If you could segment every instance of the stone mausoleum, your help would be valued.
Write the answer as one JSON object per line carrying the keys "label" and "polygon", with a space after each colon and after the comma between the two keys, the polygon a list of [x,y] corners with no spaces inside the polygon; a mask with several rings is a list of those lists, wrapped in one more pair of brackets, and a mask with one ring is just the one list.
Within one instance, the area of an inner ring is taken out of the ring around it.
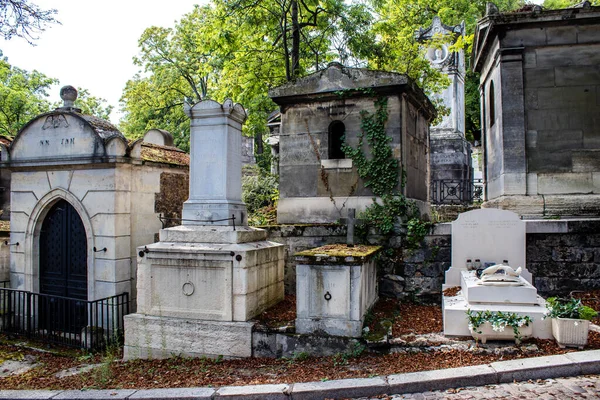
{"label": "stone mausoleum", "polygon": [[149,130],[142,139],[128,143],[123,134],[107,121],[85,114],[72,105],[78,94],[72,86],[61,89],[64,106],[34,118],[22,129],[8,148],[4,147],[2,167],[11,169],[11,197],[10,274],[11,288],[90,301],[128,292],[132,303],[130,309],[135,311],[136,246],[153,242],[162,225],[159,215],[170,217],[181,215],[181,202],[172,199],[187,198],[189,155],[173,146],[172,136],[166,131]]}
{"label": "stone mausoleum", "polygon": [[600,212],[600,76],[598,68],[600,61],[600,7],[593,7],[586,1],[573,8],[557,10],[544,10],[539,6],[531,6],[520,12],[501,14],[493,4],[489,3],[485,17],[479,21],[475,37],[472,68],[481,75],[482,136],[484,151],[485,206],[510,209],[524,216],[597,216]]}
{"label": "stone mausoleum", "polygon": [[386,133],[392,140],[393,155],[406,172],[406,184],[403,190],[406,197],[417,200],[422,211],[427,212],[429,172],[429,125],[435,114],[435,109],[423,92],[407,76],[395,73],[345,67],[333,62],[328,68],[270,90],[269,95],[280,107],[281,119],[279,138],[279,151],[280,197],[277,216],[279,223],[314,223],[333,222],[346,215],[344,208],[354,208],[359,212],[372,203],[373,195],[359,177],[353,160],[345,157],[342,147],[343,141],[356,148],[358,143],[363,112],[374,113],[376,109],[375,101],[381,97],[386,97],[388,117],[386,125]]}

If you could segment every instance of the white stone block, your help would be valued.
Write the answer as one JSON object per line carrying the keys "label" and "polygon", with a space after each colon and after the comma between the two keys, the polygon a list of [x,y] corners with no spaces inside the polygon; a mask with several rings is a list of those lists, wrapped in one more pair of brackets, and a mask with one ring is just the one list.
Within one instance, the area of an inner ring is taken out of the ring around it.
{"label": "white stone block", "polygon": [[101,191],[89,190],[82,202],[88,214],[92,218],[99,213],[106,214],[130,213],[131,209],[130,193],[121,191]]}
{"label": "white stone block", "polygon": [[99,299],[117,295],[121,294],[125,292],[131,293],[131,280],[124,280],[126,281],[114,282],[94,281],[94,294],[90,293],[89,297],[93,299]]}
{"label": "white stone block", "polygon": [[69,189],[73,172],[72,170],[65,170],[63,171],[47,171],[48,180],[52,189],[61,188],[68,191]]}
{"label": "white stone block", "polygon": [[538,303],[537,289],[520,276],[520,286],[505,285],[504,283],[498,283],[498,285],[486,285],[475,275],[475,271],[461,271],[461,284],[462,292],[466,300],[469,304],[478,303],[491,303],[514,304],[533,305]]}
{"label": "white stone block", "polygon": [[462,295],[452,297],[443,296],[443,314],[444,334],[448,336],[471,336],[468,326],[468,321],[466,311],[469,309],[474,312],[487,310],[495,312],[499,311],[516,313],[520,315],[529,315],[533,320],[533,337],[543,339],[553,339],[552,333],[550,319],[543,319],[547,311],[544,300],[538,296],[538,302],[534,305],[491,304],[471,304],[466,301]]}
{"label": "white stone block", "polygon": [[128,186],[124,187],[117,187],[115,179],[116,169],[110,168],[104,169],[80,169],[74,170],[69,189],[77,198],[81,200],[85,197],[88,190],[92,189],[97,191],[102,190],[110,191],[117,190],[127,190]]}
{"label": "white stone block", "polygon": [[131,279],[131,259],[129,258],[117,260],[111,259],[102,259],[95,256],[94,265],[94,276],[97,281],[113,282],[114,283]]}
{"label": "white stone block", "polygon": [[106,251],[101,251],[96,254],[97,257],[107,259],[120,259],[129,258],[133,255],[135,255],[135,248],[131,249],[131,240],[130,236],[101,236],[95,235],[93,245],[98,250],[106,248]]}
{"label": "white stone block", "polygon": [[[131,171],[129,179],[132,193],[139,193],[154,194],[160,192],[160,176],[165,170],[161,168],[145,165],[143,166],[137,166]],[[125,178],[126,172],[124,171],[118,175],[117,180],[120,181],[121,177]],[[173,172],[170,169],[169,172]]]}
{"label": "white stone block", "polygon": [[167,358],[176,355],[201,357],[200,356],[214,357],[223,356],[227,358],[251,357],[252,323],[244,322],[228,322],[206,321],[168,317],[149,316],[138,314],[125,315],[125,332],[124,359],[129,360],[139,358]]}
{"label": "white stone block", "polygon": [[265,230],[249,227],[236,227],[235,231],[231,227],[225,226],[208,226],[183,225],[170,228],[160,230],[160,241],[165,242],[194,243],[242,243],[264,241],[267,234]]}
{"label": "white stone block", "polygon": [[25,256],[23,252],[19,252],[19,253],[12,251],[11,250],[10,259],[10,269],[11,273],[25,273]]}
{"label": "white stone block", "polygon": [[[377,298],[376,281],[374,277],[376,273],[375,262],[371,259],[360,265],[340,265],[330,261],[311,264],[300,264],[296,265],[297,310],[296,333],[311,333],[317,330],[322,330],[332,335],[339,336],[360,337],[362,333],[362,324],[365,312],[373,305]],[[315,261],[318,256],[306,257],[308,262]]]}
{"label": "white stone block", "polygon": [[97,214],[90,218],[95,236],[129,236],[131,231],[130,226],[130,219],[128,214]]}
{"label": "white stone block", "polygon": [[487,263],[499,264],[506,260],[515,269],[522,266],[521,276],[529,282],[533,281],[530,273],[526,268],[525,250],[526,236],[526,229],[525,224],[518,215],[510,211],[495,209],[479,209],[460,214],[457,220],[452,223],[452,266],[446,273],[445,286],[460,286],[460,272],[466,269],[466,259],[474,261],[479,258],[483,266]]}
{"label": "white stone block", "polygon": [[13,172],[11,175],[11,192],[23,192],[32,191],[38,199],[42,198],[45,194],[51,190],[51,189],[47,174],[45,171],[34,171],[30,172]]}
{"label": "white stone block", "polygon": [[526,194],[529,195],[537,195],[538,193],[538,178],[537,173],[528,173],[527,176],[527,189]]}
{"label": "white stone block", "polygon": [[538,174],[538,185],[540,194],[583,194],[593,192],[593,177],[591,172],[586,172],[584,173],[568,173]]}
{"label": "white stone block", "polygon": [[30,215],[38,201],[34,193],[30,191],[28,192],[19,192],[11,191],[11,199],[10,203],[11,207],[11,212],[23,212]]}

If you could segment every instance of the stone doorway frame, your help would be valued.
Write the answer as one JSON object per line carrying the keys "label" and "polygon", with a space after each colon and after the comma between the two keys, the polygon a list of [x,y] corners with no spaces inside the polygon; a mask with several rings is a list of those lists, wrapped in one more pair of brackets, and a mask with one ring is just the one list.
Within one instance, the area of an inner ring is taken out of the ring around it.
{"label": "stone doorway frame", "polygon": [[36,204],[29,218],[25,235],[25,246],[24,250],[25,254],[25,290],[39,293],[40,264],[39,257],[40,257],[39,246],[40,233],[43,222],[50,208],[59,200],[65,200],[75,209],[81,219],[86,233],[87,243],[87,284],[88,300],[95,298],[94,251],[94,237],[92,224],[89,216],[83,204],[71,193],[61,188],[57,188],[45,194]]}

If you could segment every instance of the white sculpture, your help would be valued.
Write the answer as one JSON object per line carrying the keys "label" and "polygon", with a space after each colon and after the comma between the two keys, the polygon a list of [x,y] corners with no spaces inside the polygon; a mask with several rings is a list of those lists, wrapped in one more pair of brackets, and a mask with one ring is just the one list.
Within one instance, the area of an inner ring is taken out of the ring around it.
{"label": "white sculpture", "polygon": [[522,271],[522,267],[518,267],[515,271],[512,267],[502,264],[497,264],[487,268],[483,270],[481,274],[480,279],[483,283],[501,282],[512,283],[520,284],[520,275]]}

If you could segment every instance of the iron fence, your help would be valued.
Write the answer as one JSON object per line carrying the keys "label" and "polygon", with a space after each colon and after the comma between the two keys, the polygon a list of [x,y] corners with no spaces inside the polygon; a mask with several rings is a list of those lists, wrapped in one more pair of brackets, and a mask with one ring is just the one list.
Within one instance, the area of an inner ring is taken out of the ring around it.
{"label": "iron fence", "polygon": [[483,201],[483,189],[484,185],[482,179],[476,179],[472,180],[432,180],[431,182],[430,199],[433,204],[470,204]]}
{"label": "iron fence", "polygon": [[112,343],[122,343],[124,330],[123,317],[129,313],[129,293],[125,293],[93,301],[89,301],[5,288],[0,288],[0,332],[17,335],[46,342],[94,350],[99,350]]}

